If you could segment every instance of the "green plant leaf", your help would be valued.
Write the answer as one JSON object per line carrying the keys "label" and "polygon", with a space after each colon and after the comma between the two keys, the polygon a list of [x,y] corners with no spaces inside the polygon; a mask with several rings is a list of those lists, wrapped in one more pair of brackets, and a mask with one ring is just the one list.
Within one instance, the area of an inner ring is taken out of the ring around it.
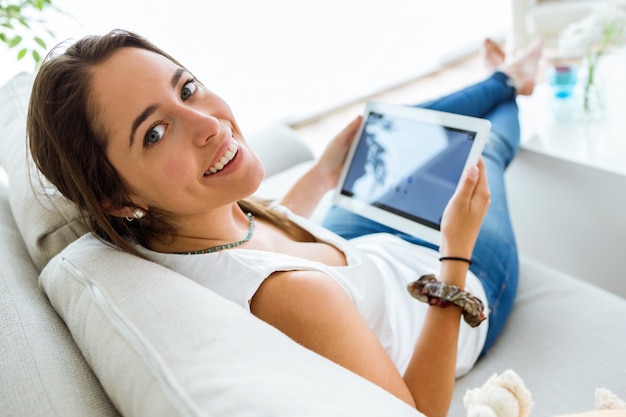
{"label": "green plant leaf", "polygon": [[20,44],[22,40],[22,36],[18,35],[17,35],[8,40],[8,47],[11,48],[15,47]]}
{"label": "green plant leaf", "polygon": [[42,38],[36,36],[35,35],[34,40],[43,50],[47,49],[47,46],[45,42]]}
{"label": "green plant leaf", "polygon": [[13,15],[17,15],[21,14],[21,7],[17,5],[10,5],[6,7],[6,11],[9,16]]}
{"label": "green plant leaf", "polygon": [[37,50],[32,50],[32,56],[36,64],[38,64],[41,62],[42,58],[40,54]]}
{"label": "green plant leaf", "polygon": [[16,48],[18,61],[27,58],[34,60],[36,70],[43,61],[50,39],[54,40],[56,36],[47,26],[47,13],[52,12],[67,14],[53,4],[55,0],[0,0],[0,44],[4,44],[9,48]]}
{"label": "green plant leaf", "polygon": [[23,17],[19,17],[18,19],[17,17],[18,22],[23,26],[28,29],[30,29],[30,25],[29,25],[27,20],[24,18]]}

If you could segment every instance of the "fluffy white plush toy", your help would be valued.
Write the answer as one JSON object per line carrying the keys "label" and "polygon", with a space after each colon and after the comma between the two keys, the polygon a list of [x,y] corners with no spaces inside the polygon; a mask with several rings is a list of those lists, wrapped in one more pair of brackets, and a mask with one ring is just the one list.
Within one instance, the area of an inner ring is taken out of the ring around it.
{"label": "fluffy white plush toy", "polygon": [[626,403],[610,391],[606,389],[602,388],[598,388],[595,392],[595,408],[600,410],[601,409],[626,409]]}
{"label": "fluffy white plush toy", "polygon": [[495,374],[490,377],[482,387],[473,389],[467,391],[463,399],[464,404],[467,411],[467,417],[528,417],[532,409],[533,404],[531,393],[526,387],[522,379],[512,370],[507,370],[500,375]]}
{"label": "fluffy white plush toy", "polygon": [[[482,387],[468,390],[463,399],[464,404],[467,411],[467,417],[528,417],[531,412],[533,405],[531,394],[520,377],[512,370],[507,370],[500,375],[495,374],[490,377]],[[626,403],[608,390],[603,388],[598,388],[595,392],[595,410],[620,409],[626,410]]]}

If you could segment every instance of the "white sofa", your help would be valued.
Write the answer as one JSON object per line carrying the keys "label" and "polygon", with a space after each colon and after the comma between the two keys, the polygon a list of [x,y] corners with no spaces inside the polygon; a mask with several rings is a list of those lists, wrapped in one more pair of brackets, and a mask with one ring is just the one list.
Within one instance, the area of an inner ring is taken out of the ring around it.
{"label": "white sofa", "polygon": [[[414,416],[421,415],[384,391],[291,341],[286,336],[206,289],[165,268],[112,249],[85,232],[75,210],[48,187],[31,186],[26,162],[25,113],[32,76],[21,73],[0,89],[0,162],[6,174],[0,175],[0,411],[6,416],[291,416]],[[535,400],[534,417],[593,409],[594,389],[604,387],[626,398],[626,300],[589,285],[523,259],[519,292],[511,318],[501,338],[470,373],[457,381],[450,416],[465,415],[462,398],[467,389],[482,385],[490,375],[512,368],[524,379]],[[310,164],[311,154],[290,128],[278,124],[249,138],[264,161],[268,174],[260,193],[275,198]]]}

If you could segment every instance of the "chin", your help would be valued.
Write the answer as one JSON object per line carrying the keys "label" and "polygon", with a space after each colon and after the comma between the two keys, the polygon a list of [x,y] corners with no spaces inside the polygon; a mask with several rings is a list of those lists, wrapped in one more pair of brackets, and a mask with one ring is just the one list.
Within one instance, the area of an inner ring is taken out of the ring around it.
{"label": "chin", "polygon": [[244,185],[246,194],[246,198],[251,196],[256,193],[259,189],[261,185],[265,175],[265,170],[261,162],[257,159],[257,164],[248,177],[244,182]]}

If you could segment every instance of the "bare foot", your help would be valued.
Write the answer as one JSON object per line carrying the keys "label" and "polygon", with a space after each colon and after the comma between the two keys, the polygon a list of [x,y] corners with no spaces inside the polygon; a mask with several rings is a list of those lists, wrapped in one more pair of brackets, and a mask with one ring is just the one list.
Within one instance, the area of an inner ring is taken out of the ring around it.
{"label": "bare foot", "polygon": [[504,63],[505,59],[505,53],[501,46],[488,37],[483,43],[482,54],[485,64],[490,70],[494,70],[499,67]]}
{"label": "bare foot", "polygon": [[509,76],[513,82],[519,95],[531,95],[535,86],[536,77],[542,52],[543,44],[542,40],[537,40],[524,49],[513,61],[502,66],[500,70]]}

